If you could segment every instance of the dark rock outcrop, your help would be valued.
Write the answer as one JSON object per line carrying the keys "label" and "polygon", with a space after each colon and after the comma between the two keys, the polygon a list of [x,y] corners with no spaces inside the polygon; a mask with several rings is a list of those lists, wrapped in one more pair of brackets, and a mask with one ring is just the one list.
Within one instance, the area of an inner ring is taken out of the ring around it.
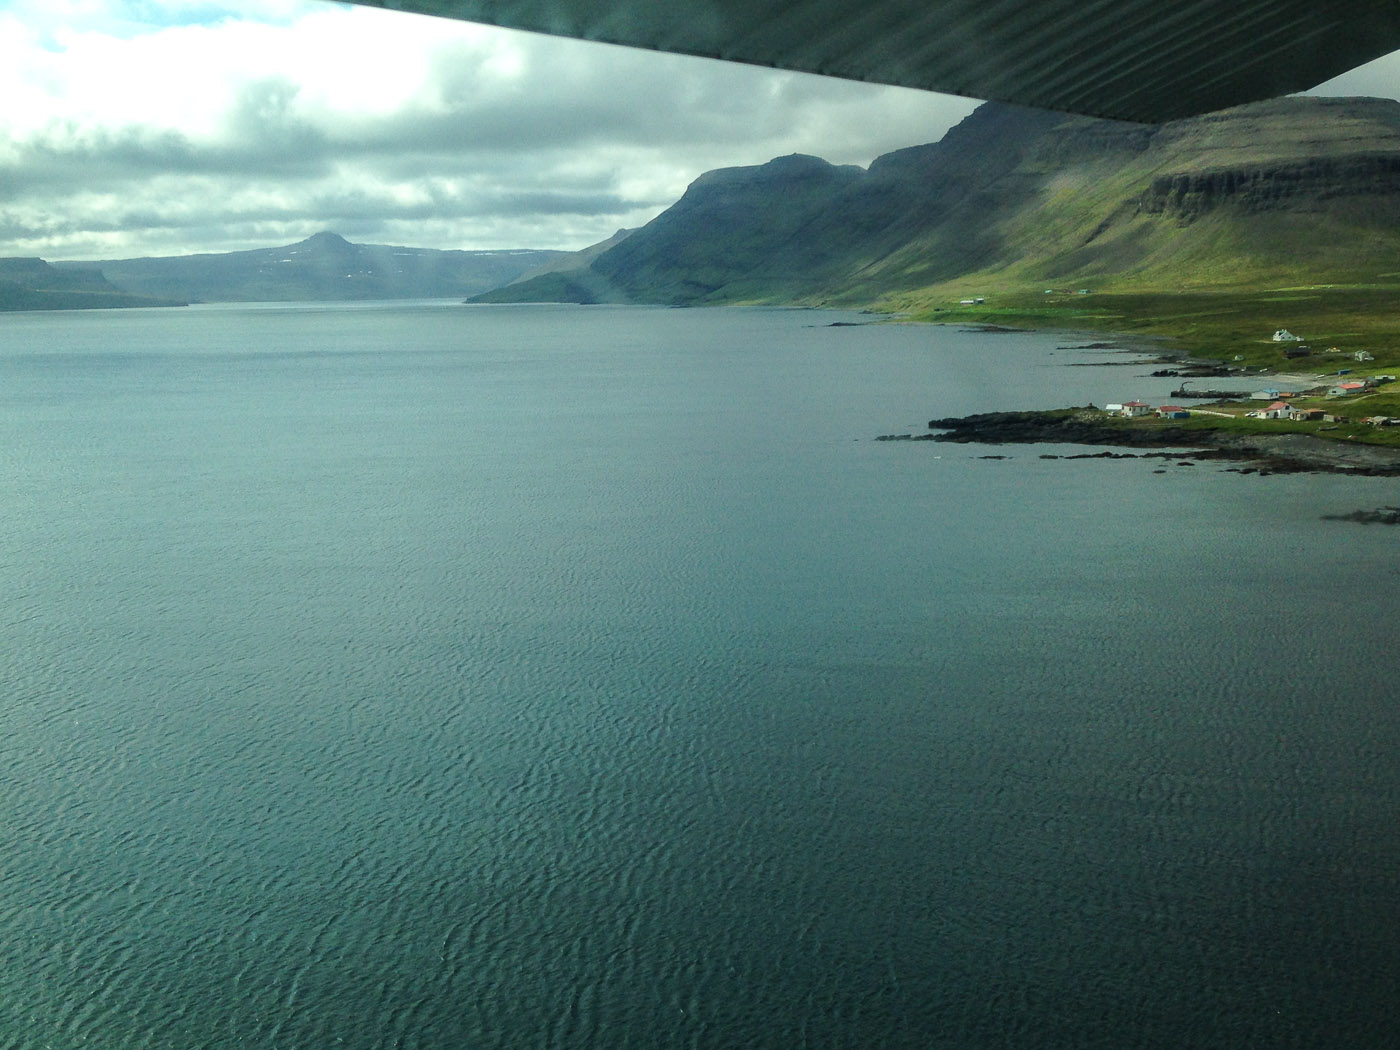
{"label": "dark rock outcrop", "polygon": [[931,441],[994,444],[1066,443],[1137,448],[1193,448],[1193,459],[1222,459],[1250,461],[1258,473],[1324,472],[1374,476],[1400,476],[1400,449],[1330,440],[1299,433],[1249,434],[1154,423],[1136,424],[1105,417],[1090,410],[1066,410],[1054,412],[998,412],[930,420]]}

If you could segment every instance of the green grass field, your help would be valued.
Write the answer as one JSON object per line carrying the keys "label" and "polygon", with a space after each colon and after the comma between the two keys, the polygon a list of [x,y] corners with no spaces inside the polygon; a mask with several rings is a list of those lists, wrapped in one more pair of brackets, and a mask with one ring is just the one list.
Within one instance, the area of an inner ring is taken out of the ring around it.
{"label": "green grass field", "polygon": [[[1026,290],[984,294],[985,302],[976,306],[961,306],[955,293],[943,301],[885,302],[881,307],[898,310],[917,320],[947,323],[997,324],[1015,327],[1065,329],[1159,338],[1194,357],[1259,368],[1333,373],[1349,366],[1359,375],[1400,371],[1400,287],[1399,283],[1215,292],[1097,292]],[[1301,336],[1313,351],[1311,357],[1286,361],[1281,352],[1286,345],[1271,342],[1272,333],[1281,327]],[[1352,357],[1357,350],[1371,353],[1375,360],[1359,365]]]}

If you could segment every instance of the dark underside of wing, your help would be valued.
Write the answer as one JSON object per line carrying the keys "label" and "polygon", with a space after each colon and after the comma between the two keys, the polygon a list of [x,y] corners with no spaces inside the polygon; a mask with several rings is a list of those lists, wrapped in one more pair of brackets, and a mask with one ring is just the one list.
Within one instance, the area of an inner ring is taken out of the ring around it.
{"label": "dark underside of wing", "polygon": [[1400,0],[1076,0],[583,0],[354,0],[361,3],[557,35],[928,90],[1122,120],[1160,122],[1309,88],[1400,47]]}

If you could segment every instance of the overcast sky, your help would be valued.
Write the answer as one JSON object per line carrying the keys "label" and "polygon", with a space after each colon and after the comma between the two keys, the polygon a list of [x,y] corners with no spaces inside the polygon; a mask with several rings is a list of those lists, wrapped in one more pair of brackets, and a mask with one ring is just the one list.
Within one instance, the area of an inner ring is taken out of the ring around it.
{"label": "overcast sky", "polygon": [[[672,203],[701,172],[800,151],[862,166],[891,149],[935,140],[976,106],[964,99],[551,38],[315,0],[0,0],[0,254],[65,259],[218,252],[286,244],[329,228],[353,241],[444,248],[580,248],[648,220]],[[1327,93],[1394,95],[1400,78],[1391,58],[1328,85]]]}

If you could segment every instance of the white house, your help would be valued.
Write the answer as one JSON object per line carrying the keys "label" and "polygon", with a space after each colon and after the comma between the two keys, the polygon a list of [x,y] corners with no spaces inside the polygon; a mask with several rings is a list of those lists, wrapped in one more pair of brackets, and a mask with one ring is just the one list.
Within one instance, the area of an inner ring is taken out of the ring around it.
{"label": "white house", "polygon": [[1135,418],[1149,415],[1151,411],[1151,406],[1141,401],[1136,400],[1125,402],[1122,407],[1122,415],[1129,418]]}
{"label": "white house", "polygon": [[1279,329],[1272,335],[1272,341],[1277,342],[1294,342],[1301,341],[1301,337],[1294,334],[1285,329]]}

